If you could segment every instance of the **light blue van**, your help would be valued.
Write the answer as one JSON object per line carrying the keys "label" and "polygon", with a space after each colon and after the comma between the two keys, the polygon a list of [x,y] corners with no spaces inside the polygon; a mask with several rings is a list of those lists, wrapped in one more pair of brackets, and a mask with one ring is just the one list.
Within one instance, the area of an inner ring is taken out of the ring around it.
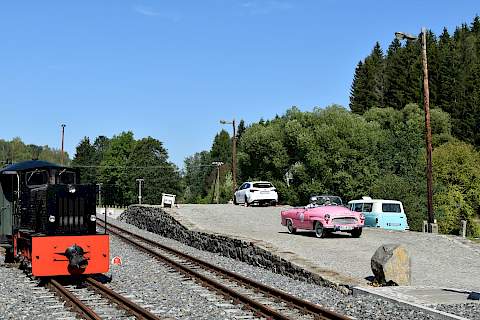
{"label": "light blue van", "polygon": [[365,217],[365,226],[387,229],[398,230],[409,230],[407,219],[404,210],[402,202],[393,200],[373,199],[369,197],[362,197],[362,200],[354,200],[347,202],[350,210],[363,213]]}

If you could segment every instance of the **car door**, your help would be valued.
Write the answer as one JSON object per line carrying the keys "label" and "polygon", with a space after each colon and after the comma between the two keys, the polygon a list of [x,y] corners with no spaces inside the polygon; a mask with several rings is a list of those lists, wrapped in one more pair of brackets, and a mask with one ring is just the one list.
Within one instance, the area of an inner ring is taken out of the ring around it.
{"label": "car door", "polygon": [[377,214],[373,212],[373,203],[364,203],[363,206],[362,211],[363,215],[364,213],[365,219],[364,225],[373,227],[376,226],[376,222]]}
{"label": "car door", "polygon": [[248,183],[244,183],[237,192],[236,195],[237,203],[243,203],[245,199],[245,192],[248,187]]}
{"label": "car door", "polygon": [[303,229],[305,218],[305,211],[307,211],[303,208],[297,208],[291,210],[292,213],[290,217],[291,218],[295,228],[302,229]]}
{"label": "car door", "polygon": [[243,189],[244,184],[243,184],[235,191],[234,196],[235,196],[235,200],[238,204],[239,202],[239,198],[240,200],[239,194],[240,194],[242,189]]}
{"label": "car door", "polygon": [[300,223],[302,229],[313,229],[312,226],[311,216],[312,212],[312,208],[308,208],[310,209],[304,209],[301,211],[300,211],[298,216],[300,221],[299,220],[299,225]]}

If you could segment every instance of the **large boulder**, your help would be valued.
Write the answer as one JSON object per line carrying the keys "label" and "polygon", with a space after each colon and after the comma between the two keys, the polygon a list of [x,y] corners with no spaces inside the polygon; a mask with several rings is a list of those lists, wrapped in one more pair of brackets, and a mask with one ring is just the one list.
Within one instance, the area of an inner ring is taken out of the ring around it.
{"label": "large boulder", "polygon": [[411,277],[411,264],[409,255],[404,246],[399,244],[384,244],[376,250],[375,254],[371,257],[371,267],[377,283],[381,285],[410,285]]}

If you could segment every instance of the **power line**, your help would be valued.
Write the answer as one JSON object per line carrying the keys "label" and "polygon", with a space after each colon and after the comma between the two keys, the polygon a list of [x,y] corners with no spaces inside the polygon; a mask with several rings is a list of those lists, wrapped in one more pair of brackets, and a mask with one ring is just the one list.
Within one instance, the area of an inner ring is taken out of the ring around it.
{"label": "power line", "polygon": [[158,168],[172,168],[172,166],[165,166],[167,165],[159,166],[161,165],[157,166],[112,166],[106,165],[108,166],[92,165],[71,165],[71,167],[76,168],[110,168],[129,169],[139,169]]}
{"label": "power line", "polygon": [[[125,169],[157,169],[162,168],[166,169],[170,169],[175,165],[168,165],[148,166],[120,166],[100,165],[70,165],[70,167],[75,168],[104,168]],[[189,168],[211,167],[216,167],[216,165],[208,164],[204,165],[189,166]]]}

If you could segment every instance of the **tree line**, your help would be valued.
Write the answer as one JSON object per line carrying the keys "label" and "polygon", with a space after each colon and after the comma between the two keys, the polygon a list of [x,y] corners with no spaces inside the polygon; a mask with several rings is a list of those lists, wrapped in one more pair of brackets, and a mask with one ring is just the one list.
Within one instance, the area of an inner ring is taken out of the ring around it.
{"label": "tree line", "polygon": [[161,141],[148,137],[136,140],[132,132],[128,131],[115,135],[111,138],[104,136],[98,136],[92,143],[88,137],[84,137],[77,147],[75,156],[71,164],[80,170],[82,182],[99,184],[102,191],[102,200],[104,204],[125,206],[138,202],[138,184],[137,179],[143,179],[142,190],[142,203],[157,204],[161,201],[162,193],[171,193],[181,196],[182,192],[182,183],[180,171],[168,158],[168,154]]}
{"label": "tree line", "polygon": [[[464,24],[456,28],[452,36],[445,27],[442,33],[438,38],[432,31],[427,31],[427,54],[431,105],[440,108],[451,116],[452,132],[454,136],[477,147],[480,147],[480,19],[477,15],[470,25]],[[354,113],[361,114],[372,108],[382,108],[389,107],[399,110],[409,103],[423,104],[423,93],[422,89],[423,81],[421,53],[421,36],[416,40],[411,40],[403,44],[395,38],[389,46],[385,55],[377,41],[372,51],[365,59],[359,62],[356,68],[351,89],[350,108]]]}
{"label": "tree line", "polygon": [[[18,136],[9,141],[0,139],[0,168],[7,164],[28,160],[43,160],[60,164],[62,155],[61,150],[49,147],[48,145],[41,146],[33,144],[25,144]],[[64,152],[64,163],[68,165],[70,161],[68,153]]]}

